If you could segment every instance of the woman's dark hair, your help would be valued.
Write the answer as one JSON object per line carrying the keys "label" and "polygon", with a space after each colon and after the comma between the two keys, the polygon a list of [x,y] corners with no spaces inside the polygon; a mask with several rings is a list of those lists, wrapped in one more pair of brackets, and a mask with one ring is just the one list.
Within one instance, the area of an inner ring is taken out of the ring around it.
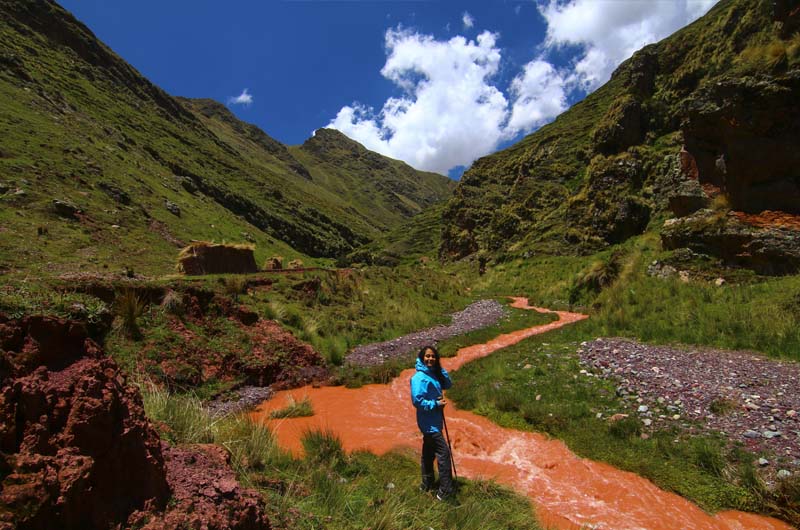
{"label": "woman's dark hair", "polygon": [[435,347],[430,345],[426,345],[420,349],[417,356],[420,361],[424,360],[425,351],[430,350],[434,353],[436,361],[434,367],[432,368],[433,374],[436,378],[438,380],[441,382],[443,378],[441,371],[442,369],[440,361],[440,355],[438,351]]}

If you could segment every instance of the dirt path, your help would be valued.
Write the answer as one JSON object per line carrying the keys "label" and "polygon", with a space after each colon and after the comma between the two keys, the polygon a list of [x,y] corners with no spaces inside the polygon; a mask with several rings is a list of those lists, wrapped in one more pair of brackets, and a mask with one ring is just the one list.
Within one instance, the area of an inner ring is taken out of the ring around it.
{"label": "dirt path", "polygon": [[[545,526],[563,529],[595,528],[600,529],[725,529],[729,530],[760,529],[784,530],[791,527],[777,520],[740,512],[725,512],[711,516],[680,496],[660,490],[646,479],[604,464],[577,457],[561,441],[550,439],[540,434],[501,428],[485,418],[449,405],[448,423],[460,475],[471,478],[493,479],[528,496],[535,505],[538,517]],[[298,454],[302,451],[301,436],[308,429],[330,429],[340,437],[345,450],[366,449],[380,455],[397,448],[419,449],[420,439],[408,393],[409,381],[414,370],[406,370],[389,385],[370,385],[357,389],[337,387],[305,388],[282,392],[260,406],[253,415],[255,419],[269,423],[282,446]],[[585,315],[557,311],[558,321],[502,335],[486,343],[464,348],[454,357],[442,360],[444,367],[453,372],[466,363],[535,335],[584,319]],[[311,401],[316,415],[308,418],[269,420],[269,412],[284,407],[289,396],[298,400],[307,396]],[[528,307],[526,299],[515,299],[514,307],[546,311]]]}

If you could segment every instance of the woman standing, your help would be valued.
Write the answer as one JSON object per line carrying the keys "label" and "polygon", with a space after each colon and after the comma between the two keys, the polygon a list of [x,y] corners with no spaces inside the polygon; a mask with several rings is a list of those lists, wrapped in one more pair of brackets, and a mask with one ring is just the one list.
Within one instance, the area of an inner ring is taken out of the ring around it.
{"label": "woman standing", "polygon": [[422,482],[419,488],[423,491],[430,491],[434,484],[433,459],[437,460],[440,483],[437,494],[437,499],[441,500],[453,494],[453,487],[450,451],[442,433],[443,419],[443,409],[446,404],[442,391],[451,387],[452,383],[447,371],[441,368],[439,352],[433,346],[426,346],[419,351],[416,362],[416,372],[410,381],[412,402],[416,410],[416,419],[423,436],[421,467]]}

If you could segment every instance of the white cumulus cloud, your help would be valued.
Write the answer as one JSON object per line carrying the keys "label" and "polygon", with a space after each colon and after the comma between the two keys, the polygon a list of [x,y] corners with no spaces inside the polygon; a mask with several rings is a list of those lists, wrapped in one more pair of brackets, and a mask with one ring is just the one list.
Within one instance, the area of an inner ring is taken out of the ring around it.
{"label": "white cumulus cloud", "polygon": [[601,1],[595,0],[572,0],[566,1],[550,0],[548,4],[539,4],[539,9],[548,24],[546,46],[552,48],[564,45],[579,45],[584,48],[574,67],[574,80],[585,90],[592,91],[609,79],[612,72],[622,61],[647,44],[658,41],[701,16],[714,4],[717,0],[670,0],[666,1],[628,0]]}
{"label": "white cumulus cloud", "polygon": [[521,131],[527,133],[551,120],[567,108],[567,82],[551,63],[537,59],[526,64],[521,74],[514,78],[509,88],[514,100],[507,128],[510,134]]}
{"label": "white cumulus cloud", "polygon": [[239,96],[231,97],[228,99],[228,103],[234,105],[246,105],[244,106],[250,105],[253,101],[253,96],[248,93],[248,89],[246,87]]}
{"label": "white cumulus cloud", "polygon": [[466,29],[471,28],[474,26],[474,19],[469,13],[465,11],[462,16],[462,20],[464,28]]}
{"label": "white cumulus cloud", "polygon": [[[506,88],[496,86],[503,53],[495,33],[484,31],[473,40],[458,35],[446,41],[401,28],[387,30],[385,36],[387,59],[380,73],[402,90],[401,95],[387,99],[378,110],[356,102],[342,108],[327,126],[338,130],[376,152],[405,161],[416,168],[444,173],[457,166],[469,166],[475,159],[495,151],[500,143],[531,132],[554,118],[568,107],[568,101],[593,90],[606,81],[621,62],[643,46],[661,39],[704,14],[716,0],[545,0],[537,6],[548,25],[546,39]],[[558,67],[548,60],[550,54],[561,55],[564,46],[577,46],[571,61]],[[465,28],[474,26],[474,19],[465,11],[462,19]],[[252,98],[245,90],[241,97]]]}
{"label": "white cumulus cloud", "polygon": [[504,127],[508,114],[508,103],[503,93],[489,83],[498,70],[501,57],[494,33],[483,32],[474,41],[458,36],[446,41],[437,41],[433,37],[399,29],[389,29],[385,35],[388,58],[380,73],[404,90],[402,96],[388,99],[379,111],[356,104],[342,108],[328,126],[337,129],[372,150],[407,162],[416,168],[444,173],[456,166],[468,165],[476,158],[492,152],[506,133]]}

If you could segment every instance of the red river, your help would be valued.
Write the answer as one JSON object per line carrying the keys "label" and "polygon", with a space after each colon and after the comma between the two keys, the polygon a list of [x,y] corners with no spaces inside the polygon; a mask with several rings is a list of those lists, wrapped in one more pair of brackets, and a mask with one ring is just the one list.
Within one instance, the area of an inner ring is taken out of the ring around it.
{"label": "red river", "polygon": [[[547,527],[560,528],[698,530],[791,529],[789,525],[775,519],[734,511],[726,511],[711,516],[681,496],[661,490],[645,478],[613,467],[576,456],[562,442],[537,433],[519,431],[500,427],[483,417],[457,409],[451,401],[445,410],[459,477],[493,479],[528,496],[535,507],[538,520]],[[308,429],[329,429],[339,436],[346,451],[365,449],[377,454],[384,454],[394,449],[411,447],[419,451],[421,441],[409,395],[409,381],[415,370],[409,368],[388,385],[369,385],[356,389],[340,387],[303,388],[280,392],[257,408],[252,417],[270,425],[281,446],[298,455],[302,453],[301,436]],[[486,343],[463,348],[454,357],[441,360],[443,365],[450,373],[466,363],[535,335],[584,319],[585,315],[557,311],[558,321],[501,335]],[[269,420],[269,412],[285,407],[289,397],[299,400],[309,397],[315,413],[311,417]],[[544,312],[550,311],[529,306],[525,298],[515,298],[512,306]]]}

